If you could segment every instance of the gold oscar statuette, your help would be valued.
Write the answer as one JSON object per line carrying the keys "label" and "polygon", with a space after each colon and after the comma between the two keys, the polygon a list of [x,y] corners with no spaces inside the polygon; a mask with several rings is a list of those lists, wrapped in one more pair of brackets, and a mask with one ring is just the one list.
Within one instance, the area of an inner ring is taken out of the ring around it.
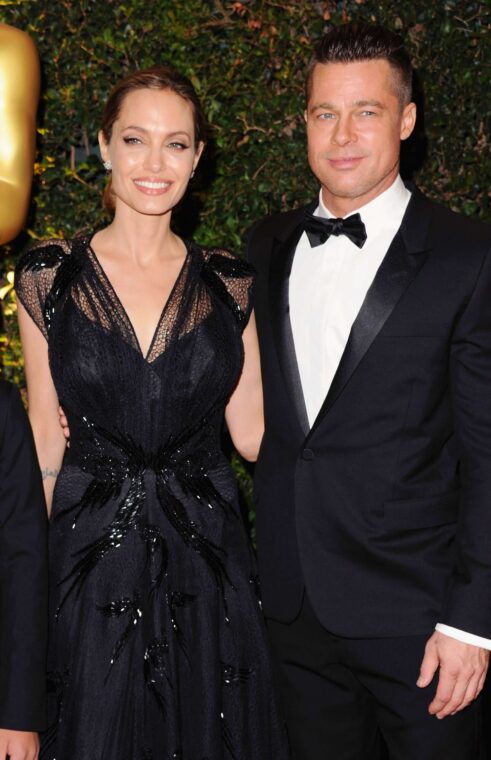
{"label": "gold oscar statuette", "polygon": [[0,222],[0,244],[6,243],[19,233],[24,223],[29,201],[35,150],[35,123],[40,83],[40,69],[38,55],[33,41],[26,33],[8,25],[0,24]]}

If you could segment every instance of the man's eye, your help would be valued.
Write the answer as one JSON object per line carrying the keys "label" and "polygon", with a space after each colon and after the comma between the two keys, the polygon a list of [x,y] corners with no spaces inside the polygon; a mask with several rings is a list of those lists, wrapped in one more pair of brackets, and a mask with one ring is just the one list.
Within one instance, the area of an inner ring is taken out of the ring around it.
{"label": "man's eye", "polygon": [[139,138],[135,137],[124,137],[123,139],[126,144],[138,144],[142,141]]}
{"label": "man's eye", "polygon": [[335,118],[335,116],[333,113],[325,112],[327,113],[323,113],[319,114],[319,118],[323,120],[330,120]]}
{"label": "man's eye", "polygon": [[362,117],[363,116],[374,116],[377,114],[374,112],[369,110],[365,110],[361,112]]}

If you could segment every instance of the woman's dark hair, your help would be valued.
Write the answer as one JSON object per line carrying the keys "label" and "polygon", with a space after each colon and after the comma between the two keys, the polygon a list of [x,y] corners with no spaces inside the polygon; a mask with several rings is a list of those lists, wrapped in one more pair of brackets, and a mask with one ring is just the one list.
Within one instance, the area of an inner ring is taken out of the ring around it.
{"label": "woman's dark hair", "polygon": [[[101,129],[106,143],[110,142],[114,123],[118,118],[125,98],[131,93],[143,89],[166,90],[172,91],[189,103],[192,109],[194,124],[194,134],[195,144],[206,141],[207,123],[199,98],[190,80],[170,66],[157,66],[143,70],[139,70],[127,76],[115,85],[109,95],[105,105],[102,117]],[[114,198],[111,188],[111,180],[104,190],[103,201],[104,208],[112,214],[114,211]]]}
{"label": "woman's dark hair", "polygon": [[402,39],[399,35],[382,26],[359,23],[350,23],[334,27],[317,42],[308,69],[306,84],[306,97],[308,103],[311,90],[313,71],[317,64],[338,63],[346,63],[382,59],[388,61],[392,68],[396,77],[397,94],[402,108],[411,101],[412,91],[412,78],[413,70],[410,58]]}

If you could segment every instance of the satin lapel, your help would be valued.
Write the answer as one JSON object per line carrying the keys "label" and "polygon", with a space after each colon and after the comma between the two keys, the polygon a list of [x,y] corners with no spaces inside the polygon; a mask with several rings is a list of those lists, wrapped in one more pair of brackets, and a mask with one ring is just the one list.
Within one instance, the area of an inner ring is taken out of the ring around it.
{"label": "satin lapel", "polygon": [[298,223],[284,240],[274,239],[271,257],[269,288],[269,298],[272,327],[277,351],[283,377],[290,397],[293,403],[302,432],[306,435],[310,429],[295,351],[290,318],[289,299],[289,280],[295,251],[302,232],[302,227]]}
{"label": "satin lapel", "polygon": [[427,202],[418,190],[414,189],[412,197],[401,226],[380,266],[351,329],[346,347],[328,393],[310,432],[309,437],[319,425],[343,390],[404,293],[419,272],[427,257],[428,251],[425,247],[430,217]]}

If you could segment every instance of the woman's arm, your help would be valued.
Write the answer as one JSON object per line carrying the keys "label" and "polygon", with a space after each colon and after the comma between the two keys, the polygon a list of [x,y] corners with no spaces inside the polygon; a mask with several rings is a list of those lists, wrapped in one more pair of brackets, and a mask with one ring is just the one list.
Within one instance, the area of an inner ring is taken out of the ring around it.
{"label": "woman's arm", "polygon": [[264,431],[263,400],[259,348],[254,315],[253,312],[243,334],[244,354],[244,365],[240,379],[226,407],[225,416],[229,432],[235,447],[240,454],[248,461],[256,461]]}
{"label": "woman's arm", "polygon": [[24,355],[29,405],[29,418],[32,426],[37,453],[42,475],[48,512],[50,515],[54,485],[61,466],[66,443],[59,421],[58,411],[59,403],[49,367],[47,341],[18,299],[18,314],[20,331]]}

